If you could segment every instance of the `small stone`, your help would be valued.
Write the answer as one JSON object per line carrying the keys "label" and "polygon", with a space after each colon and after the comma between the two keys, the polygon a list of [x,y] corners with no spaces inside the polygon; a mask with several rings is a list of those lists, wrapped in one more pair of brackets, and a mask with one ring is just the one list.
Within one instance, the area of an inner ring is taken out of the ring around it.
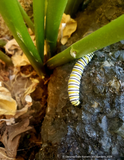
{"label": "small stone", "polygon": [[30,95],[26,95],[25,100],[27,102],[32,102],[32,99]]}
{"label": "small stone", "polygon": [[114,57],[117,58],[119,57],[120,53],[120,51],[116,51],[114,54]]}
{"label": "small stone", "polygon": [[103,122],[99,123],[99,125],[102,129],[104,133],[107,132],[107,126],[108,128],[107,119],[105,115],[102,119],[102,121]]}
{"label": "small stone", "polygon": [[123,138],[124,138],[124,122],[122,125],[116,132],[118,134]]}
{"label": "small stone", "polygon": [[120,53],[119,60],[124,61],[124,52],[123,49]]}

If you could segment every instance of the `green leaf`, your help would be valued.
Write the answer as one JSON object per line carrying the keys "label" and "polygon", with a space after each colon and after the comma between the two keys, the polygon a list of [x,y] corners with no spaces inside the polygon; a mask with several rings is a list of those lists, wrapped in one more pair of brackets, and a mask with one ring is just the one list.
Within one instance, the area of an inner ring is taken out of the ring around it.
{"label": "green leaf", "polygon": [[74,16],[77,11],[78,11],[79,7],[83,1],[84,0],[68,0],[68,3],[67,4],[64,12],[67,14],[70,14],[72,18],[73,15]]}
{"label": "green leaf", "polygon": [[3,39],[0,39],[0,47],[3,47],[5,44],[6,46],[7,40]]}
{"label": "green leaf", "polygon": [[44,70],[42,61],[33,43],[24,22],[20,11],[18,5],[17,0],[11,0],[13,1],[7,0],[0,0],[0,12],[5,21],[13,35],[17,42],[20,46],[23,51],[24,52],[31,63],[32,65],[39,75],[43,77],[44,75]]}
{"label": "green leaf", "polygon": [[63,51],[58,54],[47,61],[47,64],[48,68],[52,69],[58,66],[66,63],[75,59],[77,59],[87,54],[102,48],[109,45],[117,42],[124,39],[124,15],[123,15],[118,18],[112,21],[108,24],[106,25],[94,32],[82,39],[71,45],[70,47]]}
{"label": "green leaf", "polygon": [[48,0],[47,8],[46,19],[46,39],[50,46],[50,50],[52,53],[53,56],[53,53],[55,50],[58,34],[58,31],[59,27],[62,17],[63,14],[67,3],[67,0]]}
{"label": "green leaf", "polygon": [[33,23],[25,11],[21,5],[18,1],[19,0],[17,0],[20,10],[24,20],[27,24],[30,29],[31,29],[33,33],[35,33],[34,28],[34,24]]}
{"label": "green leaf", "polygon": [[44,56],[44,20],[45,4],[45,0],[33,0],[33,5],[34,21],[35,28],[36,42],[37,48],[39,53],[42,60],[43,62]]}
{"label": "green leaf", "polygon": [[13,64],[10,58],[5,54],[1,51],[0,52],[0,59],[6,63],[6,65],[11,66],[13,66]]}

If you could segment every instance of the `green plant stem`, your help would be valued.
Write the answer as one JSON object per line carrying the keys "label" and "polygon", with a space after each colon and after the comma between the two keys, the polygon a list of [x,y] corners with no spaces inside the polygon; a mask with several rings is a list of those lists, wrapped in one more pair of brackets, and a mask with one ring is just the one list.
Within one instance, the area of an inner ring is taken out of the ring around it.
{"label": "green plant stem", "polygon": [[[15,33],[22,42],[23,42],[30,52],[31,55],[32,53],[36,60],[40,62],[41,63],[42,63],[41,59],[36,49],[26,27],[24,22],[20,11],[18,5],[17,0],[12,1],[8,0],[4,1],[6,0],[0,0],[0,12],[2,16],[7,24],[8,26],[10,22],[11,24],[12,22],[13,27],[14,25]],[[9,28],[11,29],[10,26]]]}
{"label": "green plant stem", "polygon": [[[47,61],[47,64],[48,68],[52,69],[58,66],[66,63],[75,59],[77,59],[87,54],[102,48],[109,45],[117,42],[124,39],[124,15],[123,15],[118,18],[114,20],[108,24],[104,26],[96,31],[92,33],[86,37],[78,41],[70,46],[70,47],[63,51],[58,54]],[[72,56],[72,54],[75,54],[75,57]]]}
{"label": "green plant stem", "polygon": [[2,46],[6,45],[7,41],[4,39],[0,39],[0,47],[4,47]]}
{"label": "green plant stem", "polygon": [[0,52],[0,59],[5,62],[7,66],[13,66],[12,60],[5,54],[1,51]]}
{"label": "green plant stem", "polygon": [[37,48],[39,53],[42,60],[43,62],[44,56],[44,20],[45,4],[45,0],[33,0],[33,6],[34,20],[35,28],[36,42]]}
{"label": "green plant stem", "polygon": [[48,0],[45,0],[45,15],[46,17],[47,8]]}
{"label": "green plant stem", "polygon": [[33,22],[31,20],[21,5],[18,1],[19,0],[17,0],[18,4],[20,10],[24,20],[27,24],[30,29],[31,29],[33,33],[35,33],[34,26]]}
{"label": "green plant stem", "polygon": [[71,16],[72,18],[76,12],[77,12],[80,5],[83,1],[84,0],[68,0],[64,13],[65,12],[66,14],[70,14]]}
{"label": "green plant stem", "polygon": [[[39,76],[44,77],[45,73],[44,74],[44,69],[43,64],[34,45],[32,41],[25,25],[22,17],[16,0],[12,1],[8,0],[0,0],[0,12],[5,21],[13,35],[17,42],[20,46],[24,53],[25,53],[31,64],[39,75]],[[14,7],[14,11],[13,13],[13,9]]]}
{"label": "green plant stem", "polygon": [[57,39],[59,26],[62,18],[63,13],[65,9],[67,2],[67,0],[48,0],[47,8],[46,19],[46,39],[50,46],[50,50],[53,57],[53,54],[55,50]]}

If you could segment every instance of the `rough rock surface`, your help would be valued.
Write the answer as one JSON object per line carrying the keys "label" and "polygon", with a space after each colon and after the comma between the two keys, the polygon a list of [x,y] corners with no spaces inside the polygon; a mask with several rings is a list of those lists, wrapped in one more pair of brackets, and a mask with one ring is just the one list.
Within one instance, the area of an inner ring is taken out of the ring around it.
{"label": "rough rock surface", "polygon": [[45,159],[50,158],[55,159],[66,159],[66,156],[120,156],[124,156],[124,94],[124,41],[122,41],[113,45],[106,47],[102,50],[96,52],[94,58],[86,68],[81,81],[80,93],[81,105],[77,107],[72,106],[69,101],[67,91],[67,84],[70,72],[74,64],[73,62],[57,68],[55,69],[48,86],[48,101],[47,112],[43,123],[41,132],[43,144],[42,149],[37,156],[37,159]]}
{"label": "rough rock surface", "polygon": [[[90,156],[89,159],[93,156],[104,156],[100,158],[106,158],[106,156],[111,156],[107,158],[124,157],[124,107],[124,46],[124,40],[113,45],[105,47],[104,49],[96,52],[94,58],[86,68],[82,78],[80,90],[80,95],[81,105],[77,107],[72,106],[68,99],[67,86],[69,76],[71,72],[73,66],[75,62],[72,62],[62,66],[55,69],[48,85],[48,91],[47,110],[45,118],[41,128],[41,133],[43,145],[40,151],[36,156],[36,160],[43,160],[48,159],[59,160],[63,159],[76,160],[76,158],[70,156],[78,156],[78,159],[86,158],[87,157],[79,157],[82,156]],[[124,13],[124,2],[120,0],[97,1],[93,0],[88,7],[83,13],[78,13],[76,19],[78,23],[78,27],[77,32],[75,32],[66,45],[69,46],[76,41],[82,38],[86,32],[87,34],[101,27],[119,16]]]}

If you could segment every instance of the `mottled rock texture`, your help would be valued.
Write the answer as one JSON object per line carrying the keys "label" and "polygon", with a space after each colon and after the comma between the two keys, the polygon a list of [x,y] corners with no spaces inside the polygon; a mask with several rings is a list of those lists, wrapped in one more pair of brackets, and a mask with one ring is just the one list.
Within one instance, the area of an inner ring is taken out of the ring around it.
{"label": "mottled rock texture", "polygon": [[[124,156],[123,149],[124,151],[124,62],[120,58],[122,53],[124,56],[124,45],[120,42],[116,43],[116,44],[106,47],[102,50],[96,52],[94,58],[86,68],[84,73],[82,77],[80,89],[80,95],[81,105],[77,107],[72,106],[69,101],[67,91],[67,84],[70,73],[72,68],[74,64],[73,62],[65,65],[61,67],[57,67],[51,77],[48,87],[48,102],[47,111],[42,127],[41,133],[43,144],[42,150],[39,154],[40,159],[45,159],[49,158],[58,159],[66,159],[66,156],[88,156],[97,156],[95,155],[104,156]],[[116,59],[116,54],[118,55]]]}
{"label": "mottled rock texture", "polygon": [[[86,68],[84,73],[82,77],[80,89],[80,97],[81,105],[78,107],[73,107],[69,101],[67,90],[67,85],[68,79],[75,62],[72,62],[62,66],[55,69],[50,79],[48,86],[48,93],[47,110],[41,130],[42,141],[43,143],[41,150],[36,156],[36,160],[41,160],[48,159],[59,160],[63,159],[76,160],[76,158],[66,157],[67,156],[110,156],[114,157],[124,156],[124,108],[124,61],[124,40],[113,45],[105,47],[105,48],[96,52],[94,58]],[[92,0],[86,10],[77,14],[76,19],[78,23],[78,27],[77,32],[75,32],[66,45],[69,46],[76,41],[80,39],[85,35],[92,32],[106,24],[124,13],[124,2],[121,0],[113,0],[98,1]]]}

